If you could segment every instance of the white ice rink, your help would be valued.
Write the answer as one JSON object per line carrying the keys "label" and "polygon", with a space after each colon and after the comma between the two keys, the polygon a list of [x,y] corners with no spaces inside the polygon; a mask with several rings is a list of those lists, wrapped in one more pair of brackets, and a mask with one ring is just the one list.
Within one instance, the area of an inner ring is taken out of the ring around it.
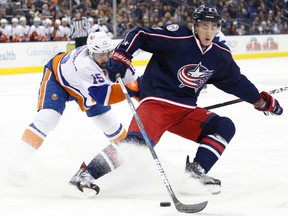
{"label": "white ice rink", "polygon": [[[31,123],[35,115],[38,89],[42,74],[0,76],[0,98],[1,102],[0,115],[0,173],[0,216],[51,216],[55,215],[68,216],[157,216],[186,215],[178,212],[173,206],[164,208],[159,206],[160,201],[170,201],[170,198],[155,166],[149,151],[125,148],[124,154],[128,155],[127,163],[114,172],[101,178],[98,183],[101,188],[100,194],[94,199],[73,198],[68,196],[73,192],[67,183],[77,170],[84,159],[87,163],[108,143],[105,137],[79,109],[74,102],[69,102],[57,128],[49,134],[42,147],[31,160],[26,171],[28,181],[21,187],[15,186],[6,181],[9,164],[14,160],[13,155],[16,151],[23,132],[27,125]],[[220,115],[227,116],[233,120],[237,129],[235,136],[218,162],[208,174],[222,180],[222,193],[218,195],[210,195],[202,191],[195,185],[184,178],[183,173],[187,153],[193,158],[198,145],[171,134],[165,134],[155,149],[175,193],[179,200],[185,203],[195,203],[208,200],[208,205],[203,211],[194,215],[209,216],[288,216],[288,142],[287,138],[288,120],[288,92],[274,94],[284,109],[284,114],[280,116],[265,116],[260,112],[256,111],[251,105],[243,102],[213,110]],[[237,61],[243,72],[259,89],[268,91],[276,88],[288,86],[288,58],[275,58],[244,60]],[[201,94],[198,105],[205,106],[230,100],[235,98],[209,86],[208,93]],[[114,107],[124,125],[127,127],[132,116],[129,107],[125,101]]]}

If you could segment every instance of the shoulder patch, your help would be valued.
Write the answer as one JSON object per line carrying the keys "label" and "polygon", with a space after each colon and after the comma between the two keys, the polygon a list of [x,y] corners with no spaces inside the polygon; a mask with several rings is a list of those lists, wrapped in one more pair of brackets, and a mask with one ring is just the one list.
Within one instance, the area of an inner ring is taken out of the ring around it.
{"label": "shoulder patch", "polygon": [[168,31],[177,31],[179,29],[179,25],[177,24],[171,24],[166,27]]}

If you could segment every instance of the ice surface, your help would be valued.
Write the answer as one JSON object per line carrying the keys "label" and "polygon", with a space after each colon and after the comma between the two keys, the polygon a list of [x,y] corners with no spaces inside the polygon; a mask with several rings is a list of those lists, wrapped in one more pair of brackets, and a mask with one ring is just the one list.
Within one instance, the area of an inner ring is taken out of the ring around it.
{"label": "ice surface", "polygon": [[[107,143],[106,138],[78,108],[74,102],[69,102],[57,128],[49,134],[42,147],[30,161],[26,169],[27,181],[21,188],[13,185],[6,181],[9,164],[13,162],[15,153],[23,132],[27,125],[32,122],[36,111],[38,88],[42,73],[37,74],[0,76],[0,98],[1,102],[0,123],[1,138],[0,165],[1,170],[0,189],[0,216],[50,216],[54,215],[69,216],[91,215],[156,216],[184,215],[172,207],[160,207],[160,202],[171,200],[161,179],[148,150],[142,149],[135,149],[125,146],[122,150],[127,159],[127,163],[114,172],[99,179],[100,193],[95,199],[70,197],[74,192],[67,183],[73,174],[77,171],[83,160],[89,162]],[[198,145],[169,133],[164,135],[155,149],[175,193],[180,201],[187,203],[195,203],[209,200],[208,206],[201,212],[195,215],[211,216],[288,216],[288,175],[287,106],[288,91],[275,95],[284,109],[284,114],[278,117],[274,116],[265,116],[250,105],[244,102],[213,110],[220,115],[227,116],[233,120],[238,131],[221,158],[208,174],[222,180],[222,193],[218,195],[210,195],[200,190],[198,186],[190,183],[183,174],[185,160],[187,153],[193,158]],[[243,73],[255,83],[259,90],[270,90],[288,85],[288,57],[278,58],[241,60],[237,61]],[[198,105],[206,106],[236,98],[209,86],[208,93],[201,94]],[[128,105],[125,101],[113,107],[119,113],[119,118],[127,128],[132,115]]]}

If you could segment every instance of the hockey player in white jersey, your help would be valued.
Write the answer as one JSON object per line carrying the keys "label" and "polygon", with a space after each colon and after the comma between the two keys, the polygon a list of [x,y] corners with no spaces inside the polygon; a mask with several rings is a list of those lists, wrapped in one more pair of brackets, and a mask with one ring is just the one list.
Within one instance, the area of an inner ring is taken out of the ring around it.
{"label": "hockey player in white jersey", "polygon": [[24,42],[29,41],[29,36],[28,38],[30,27],[31,26],[27,25],[27,22],[26,17],[22,16],[19,19],[19,23],[20,23],[19,27],[20,33],[19,38],[21,42]]}
{"label": "hockey player in white jersey", "polygon": [[213,40],[213,42],[219,42],[226,43],[226,37],[222,31],[220,29],[217,34]]}
{"label": "hockey player in white jersey", "polygon": [[[126,130],[113,113],[110,106],[125,99],[124,95],[119,84],[112,83],[106,75],[103,69],[105,63],[109,58],[114,46],[109,36],[103,32],[96,32],[90,34],[87,40],[87,45],[79,47],[69,52],[59,53],[54,57],[45,65],[42,79],[39,90],[37,112],[34,120],[26,129],[23,134],[18,151],[22,154],[17,158],[20,164],[24,161],[40,148],[47,135],[56,127],[65,109],[66,102],[73,100],[77,102],[80,108],[93,122],[107,137],[111,142],[116,143],[126,137]],[[138,77],[133,68],[131,67],[127,69],[127,75],[124,80],[131,96],[135,96],[133,89],[134,85],[133,84]],[[111,152],[116,148],[116,144],[110,144],[103,151],[104,156],[108,150]],[[12,171],[18,171],[17,163],[13,166]]]}

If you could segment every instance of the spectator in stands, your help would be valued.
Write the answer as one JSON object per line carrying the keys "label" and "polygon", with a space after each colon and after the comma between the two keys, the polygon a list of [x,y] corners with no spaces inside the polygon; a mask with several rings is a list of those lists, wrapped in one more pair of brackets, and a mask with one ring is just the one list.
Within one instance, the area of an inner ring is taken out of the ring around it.
{"label": "spectator in stands", "polygon": [[231,27],[231,34],[234,35],[238,35],[238,30],[237,32],[238,26],[238,22],[236,21],[234,21]]}
{"label": "spectator in stands", "polygon": [[48,4],[46,4],[46,3],[42,5],[42,12],[41,12],[43,17],[46,18],[50,18],[51,17],[50,10]]}
{"label": "spectator in stands", "polygon": [[144,4],[138,2],[136,5],[135,12],[135,19],[143,19],[144,9],[145,8]]}
{"label": "spectator in stands", "polygon": [[284,27],[283,23],[284,23],[282,20],[282,14],[279,10],[276,14],[274,24],[274,32],[275,34],[279,34],[284,33]]}
{"label": "spectator in stands", "polygon": [[30,10],[28,13],[26,17],[27,18],[26,22],[27,20],[27,25],[29,25],[31,27],[33,25],[35,16],[35,10],[31,9]]}
{"label": "spectator in stands", "polygon": [[33,0],[33,5],[36,9],[37,10],[41,10],[43,6],[44,3],[45,5],[45,2],[41,0]]}
{"label": "spectator in stands", "polygon": [[97,27],[98,27],[96,31],[102,31],[106,33],[109,33],[110,31],[107,26],[106,24],[106,20],[102,18],[98,18],[97,23],[98,21]]}
{"label": "spectator in stands", "polygon": [[274,26],[273,22],[272,22],[268,20],[267,22],[267,26],[266,29],[265,34],[274,34],[274,28],[273,30]]}
{"label": "spectator in stands", "polygon": [[[254,1],[242,0],[236,1],[216,0],[214,2],[222,12],[224,19],[222,29],[226,36],[235,34],[234,29],[230,29],[234,21],[244,25],[246,30],[245,34],[265,34],[265,32],[271,34],[288,33],[287,26],[288,13],[287,11],[288,3],[283,0],[279,1],[266,1],[262,0]],[[208,1],[200,0],[187,0],[183,1],[165,0],[150,1],[150,11],[148,8],[147,1],[141,0],[134,1],[122,0],[117,0],[117,21],[119,18],[123,22],[116,23],[117,27],[120,31],[115,37],[123,38],[122,32],[131,29],[131,27],[142,26],[146,27],[151,26],[157,27],[161,23],[165,24],[178,22],[185,25],[189,24],[192,16],[192,11],[201,4]],[[32,26],[34,17],[38,16],[44,20],[50,16],[54,17],[52,20],[60,19],[65,16],[68,20],[69,25],[72,18],[70,14],[70,1],[44,0],[18,0],[8,1],[2,0],[3,4],[0,4],[0,18],[5,18],[9,23],[14,16],[18,18],[22,16],[26,17],[26,21],[27,25]],[[84,17],[93,17],[95,21],[99,18],[103,19],[110,32],[112,31],[112,22],[113,18],[112,5],[112,1],[102,0],[85,0],[81,1],[72,1],[73,13],[78,9]],[[240,35],[243,34],[240,25],[238,29]],[[266,21],[266,29],[260,24]]]}
{"label": "spectator in stands", "polygon": [[244,24],[240,24],[240,25],[237,29],[238,36],[239,35],[246,35],[247,34],[245,25]]}
{"label": "spectator in stands", "polygon": [[260,17],[259,16],[255,16],[254,20],[252,24],[251,30],[251,34],[259,34],[259,30],[258,30],[261,23]]}
{"label": "spectator in stands", "polygon": [[52,4],[50,7],[50,14],[52,15],[53,19],[54,20],[59,19],[63,16],[64,12],[58,5],[58,1],[56,0],[51,0],[51,4]]}
{"label": "spectator in stands", "polygon": [[90,22],[90,27],[88,31],[88,33],[92,32],[96,32],[97,28],[97,26],[94,22],[94,18],[93,17],[89,17],[88,20],[89,24]]}
{"label": "spectator in stands", "polygon": [[118,37],[122,38],[126,35],[127,31],[127,27],[126,22],[123,21],[123,19],[122,15],[118,15],[117,17],[117,21],[116,32]]}
{"label": "spectator in stands", "polygon": [[164,3],[163,6],[164,14],[168,12],[168,13],[172,14],[170,15],[173,16],[171,15],[175,13],[173,11],[170,4],[166,3]]}
{"label": "spectator in stands", "polygon": [[72,17],[71,19],[71,13],[70,9],[66,9],[64,15],[62,16],[66,18],[68,23],[66,24],[70,27]]}
{"label": "spectator in stands", "polygon": [[260,35],[268,33],[267,32],[267,23],[264,21],[262,21],[260,26],[258,27],[258,31]]}

